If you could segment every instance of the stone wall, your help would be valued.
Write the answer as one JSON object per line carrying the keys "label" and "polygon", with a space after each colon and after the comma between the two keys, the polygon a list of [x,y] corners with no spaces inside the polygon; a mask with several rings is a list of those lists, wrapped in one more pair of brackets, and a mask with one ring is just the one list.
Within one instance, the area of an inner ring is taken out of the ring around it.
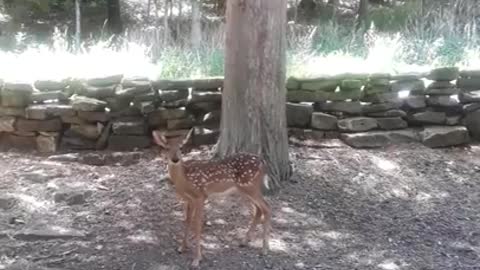
{"label": "stone wall", "polygon": [[[117,151],[144,148],[152,145],[151,129],[163,129],[167,136],[179,136],[194,127],[192,141],[195,145],[212,144],[218,139],[221,105],[222,78],[210,78],[198,80],[152,81],[145,78],[128,78],[118,75],[108,77],[84,80],[68,79],[61,81],[37,81],[32,84],[2,82],[0,100],[0,147],[5,148],[36,149],[41,152],[54,152],[60,149],[71,150],[93,150],[108,149]],[[468,143],[472,138],[480,140],[480,71],[460,71],[456,68],[447,67],[433,70],[427,74],[344,74],[335,76],[314,78],[288,78],[287,83],[287,117],[290,134],[314,139],[340,138],[353,147],[379,147],[394,143],[419,141],[430,147],[442,147]]]}

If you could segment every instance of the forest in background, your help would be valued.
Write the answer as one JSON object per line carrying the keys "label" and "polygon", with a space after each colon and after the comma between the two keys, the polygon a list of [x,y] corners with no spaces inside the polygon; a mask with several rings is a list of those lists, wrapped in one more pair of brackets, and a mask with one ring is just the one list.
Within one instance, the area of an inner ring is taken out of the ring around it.
{"label": "forest in background", "polygon": [[[0,60],[12,63],[8,68],[0,69],[1,74],[7,73],[7,78],[17,78],[27,64],[40,77],[74,75],[85,76],[100,72],[143,72],[139,75],[167,78],[212,76],[223,76],[225,0],[206,0],[202,1],[182,0],[79,0],[81,24],[80,39],[75,41],[76,21],[75,0],[2,0],[0,4]],[[287,60],[288,75],[305,76],[327,73],[378,71],[388,72],[420,70],[443,65],[456,65],[473,68],[480,67],[479,30],[477,26],[480,16],[480,9],[474,0],[295,0],[288,3]],[[47,62],[52,67],[49,72],[36,72]],[[76,67],[65,70],[66,63]]]}

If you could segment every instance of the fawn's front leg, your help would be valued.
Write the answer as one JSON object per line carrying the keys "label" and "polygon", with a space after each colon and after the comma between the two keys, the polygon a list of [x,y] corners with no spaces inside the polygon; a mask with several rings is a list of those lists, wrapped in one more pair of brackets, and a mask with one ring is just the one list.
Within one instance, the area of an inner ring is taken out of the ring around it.
{"label": "fawn's front leg", "polygon": [[202,258],[201,242],[201,238],[203,223],[204,207],[205,199],[203,198],[199,198],[194,201],[194,220],[193,220],[195,228],[194,228],[196,247],[194,257],[192,264],[192,267],[197,268],[199,265]]}
{"label": "fawn's front leg", "polygon": [[183,239],[181,244],[177,250],[179,253],[183,253],[188,247],[189,230],[191,229],[191,225],[193,212],[192,204],[189,200],[185,200],[184,207],[185,212],[184,231]]}

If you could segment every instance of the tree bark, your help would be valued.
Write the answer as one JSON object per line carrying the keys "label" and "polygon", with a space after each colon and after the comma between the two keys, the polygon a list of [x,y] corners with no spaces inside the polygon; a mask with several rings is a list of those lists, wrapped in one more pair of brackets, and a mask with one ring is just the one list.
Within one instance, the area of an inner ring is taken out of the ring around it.
{"label": "tree bark", "polygon": [[201,13],[199,0],[193,0],[191,1],[192,9],[192,16],[191,33],[191,37],[190,41],[193,48],[197,48],[200,46],[202,38],[201,19]]}
{"label": "tree bark", "polygon": [[123,26],[121,18],[121,15],[120,0],[107,0],[107,28],[110,33],[110,34],[115,35],[121,34],[123,31]]}
{"label": "tree bark", "polygon": [[169,2],[172,0],[165,0],[163,24],[164,24],[164,46],[167,46],[168,42],[169,44],[170,37],[169,18]]}
{"label": "tree bark", "polygon": [[81,43],[81,5],[80,0],[75,0],[75,49],[77,53],[80,51]]}
{"label": "tree bark", "polygon": [[369,16],[368,12],[369,6],[369,0],[360,0],[360,3],[358,13],[358,20],[357,29],[362,28],[365,30],[366,29],[370,26],[368,24],[369,20]]}
{"label": "tree bark", "polygon": [[291,172],[289,160],[286,115],[286,91],[285,87],[286,71],[286,14],[287,0],[228,0],[227,7],[225,73],[225,79],[222,99],[221,132],[216,151],[218,156],[222,157],[233,153],[246,152],[259,154],[265,159],[270,179],[270,189],[277,189],[282,181],[287,180],[290,176]]}

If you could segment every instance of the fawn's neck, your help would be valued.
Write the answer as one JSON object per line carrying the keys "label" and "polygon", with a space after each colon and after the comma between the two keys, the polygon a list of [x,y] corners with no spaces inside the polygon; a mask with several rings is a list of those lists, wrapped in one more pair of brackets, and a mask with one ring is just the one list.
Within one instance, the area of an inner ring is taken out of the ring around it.
{"label": "fawn's neck", "polygon": [[183,187],[185,187],[187,183],[183,163],[180,159],[178,162],[174,162],[170,160],[168,162],[168,169],[169,175],[173,185],[176,187],[174,188],[180,189]]}

